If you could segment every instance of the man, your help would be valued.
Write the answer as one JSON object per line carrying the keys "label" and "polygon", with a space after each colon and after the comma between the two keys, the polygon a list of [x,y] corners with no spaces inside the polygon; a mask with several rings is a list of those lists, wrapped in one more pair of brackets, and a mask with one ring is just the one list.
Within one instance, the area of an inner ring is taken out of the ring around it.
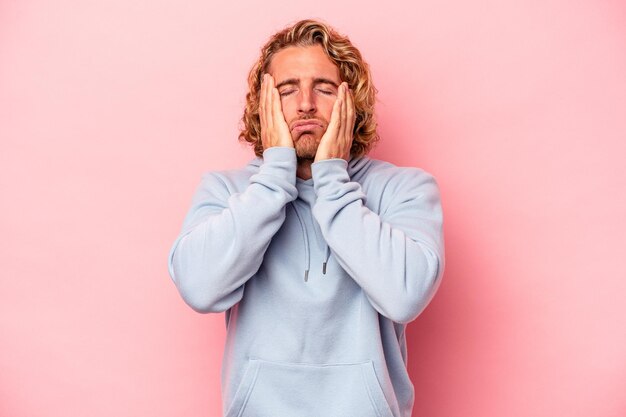
{"label": "man", "polygon": [[401,167],[365,156],[378,136],[374,116],[375,91],[367,64],[350,41],[319,21],[303,20],[274,35],[263,48],[260,59],[251,70],[241,138],[254,146],[256,157],[243,169],[205,173],[195,195],[181,233],[170,251],[169,272],[183,299],[197,312],[226,312],[227,335],[222,368],[222,397],[225,417],[305,416],[328,417],[410,416],[415,394],[407,372],[406,324],[416,318],[431,300],[441,281],[444,267],[443,219],[437,184],[433,176],[418,168]]}

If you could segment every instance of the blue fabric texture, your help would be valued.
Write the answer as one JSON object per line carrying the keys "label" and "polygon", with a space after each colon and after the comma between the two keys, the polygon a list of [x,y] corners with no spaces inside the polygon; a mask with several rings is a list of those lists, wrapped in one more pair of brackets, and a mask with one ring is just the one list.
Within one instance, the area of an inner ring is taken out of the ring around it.
{"label": "blue fabric texture", "polygon": [[436,178],[418,167],[402,167],[367,157],[322,160],[311,164],[312,178],[304,180],[296,176],[297,161],[294,147],[270,147],[243,168],[205,173],[194,195],[181,232],[171,248],[168,261],[169,273],[184,301],[198,313],[225,312],[227,334],[222,365],[222,404],[225,417],[410,417],[414,401],[414,388],[407,371],[406,325],[424,310],[440,286],[444,268],[443,214]]}

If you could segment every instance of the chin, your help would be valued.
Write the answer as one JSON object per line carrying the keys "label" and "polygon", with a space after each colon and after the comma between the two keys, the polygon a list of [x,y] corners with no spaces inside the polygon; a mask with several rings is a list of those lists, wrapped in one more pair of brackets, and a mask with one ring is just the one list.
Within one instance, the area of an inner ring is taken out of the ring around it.
{"label": "chin", "polygon": [[296,155],[297,159],[311,159],[311,160],[315,158],[317,149],[313,150],[307,149],[300,149],[296,146]]}
{"label": "chin", "polygon": [[314,159],[321,139],[310,133],[305,132],[298,138],[294,140],[294,145],[296,152],[296,156],[301,159]]}

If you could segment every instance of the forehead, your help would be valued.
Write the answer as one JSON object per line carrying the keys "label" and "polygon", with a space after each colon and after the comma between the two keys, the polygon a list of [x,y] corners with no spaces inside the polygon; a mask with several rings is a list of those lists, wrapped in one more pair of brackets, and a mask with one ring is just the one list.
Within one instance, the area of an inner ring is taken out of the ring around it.
{"label": "forehead", "polygon": [[292,46],[282,49],[273,56],[268,71],[274,78],[277,83],[285,79],[294,78],[298,79],[317,78],[321,77],[330,79],[340,83],[339,68],[328,57],[321,46],[316,44],[311,46]]}

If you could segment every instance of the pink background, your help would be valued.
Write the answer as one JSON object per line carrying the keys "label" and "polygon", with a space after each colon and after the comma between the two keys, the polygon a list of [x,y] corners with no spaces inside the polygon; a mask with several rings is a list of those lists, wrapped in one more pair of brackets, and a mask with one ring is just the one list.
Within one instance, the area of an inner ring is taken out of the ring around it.
{"label": "pink background", "polygon": [[0,1],[0,417],[134,416],[216,416],[221,412],[219,378],[224,336],[224,315],[198,315],[183,303],[167,273],[167,252],[176,237],[202,171],[241,166],[254,155],[237,142],[237,126],[243,107],[247,72],[268,36],[288,23],[304,17],[321,17],[349,36],[370,63],[379,93],[380,144],[370,156],[426,169],[438,178],[444,205],[447,265],[443,285],[430,306],[409,328],[409,369],[416,388],[415,417],[626,416],[626,241],[626,5],[619,1],[371,2],[289,2],[270,0],[249,7],[233,0],[220,7],[209,1],[23,1]]}

